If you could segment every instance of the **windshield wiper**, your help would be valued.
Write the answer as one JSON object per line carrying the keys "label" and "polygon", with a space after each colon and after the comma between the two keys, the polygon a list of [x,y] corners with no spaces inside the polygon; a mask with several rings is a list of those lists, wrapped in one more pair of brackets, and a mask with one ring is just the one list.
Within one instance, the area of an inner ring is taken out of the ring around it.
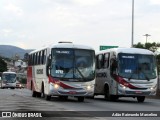
{"label": "windshield wiper", "polygon": [[146,74],[142,71],[141,71],[144,75],[147,80],[150,81],[150,80]]}
{"label": "windshield wiper", "polygon": [[130,78],[131,80],[134,73],[132,73],[130,77],[128,79],[130,82]]}
{"label": "windshield wiper", "polygon": [[85,78],[79,69],[76,67],[77,70],[83,79],[85,80]]}

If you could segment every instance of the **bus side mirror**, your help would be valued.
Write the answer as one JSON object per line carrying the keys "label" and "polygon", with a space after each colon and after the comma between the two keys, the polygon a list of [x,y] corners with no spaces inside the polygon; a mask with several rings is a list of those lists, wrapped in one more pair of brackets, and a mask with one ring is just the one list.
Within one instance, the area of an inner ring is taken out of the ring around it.
{"label": "bus side mirror", "polygon": [[46,71],[47,76],[51,75],[50,74],[50,70],[51,62],[51,56],[50,54],[47,58],[47,62]]}

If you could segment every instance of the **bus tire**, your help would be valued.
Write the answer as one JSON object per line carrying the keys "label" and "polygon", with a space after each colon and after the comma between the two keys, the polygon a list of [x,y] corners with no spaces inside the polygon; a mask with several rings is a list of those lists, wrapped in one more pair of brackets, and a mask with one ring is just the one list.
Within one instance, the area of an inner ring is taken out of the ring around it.
{"label": "bus tire", "polygon": [[114,95],[110,95],[109,89],[108,85],[105,85],[104,92],[105,99],[110,101],[114,101],[118,100],[118,96]]}
{"label": "bus tire", "polygon": [[39,92],[37,92],[37,97],[40,98],[41,97],[41,93]]}
{"label": "bus tire", "polygon": [[37,92],[36,91],[32,91],[32,97],[36,97],[37,96]]}
{"label": "bus tire", "polygon": [[104,90],[104,96],[106,100],[110,100],[110,96],[109,89],[108,85],[105,85]]}
{"label": "bus tire", "polygon": [[48,101],[52,100],[51,99],[51,95],[45,95],[45,99]]}
{"label": "bus tire", "polygon": [[144,102],[145,98],[145,96],[138,96],[137,99],[137,101],[141,103]]}
{"label": "bus tire", "polygon": [[44,83],[42,83],[41,92],[41,97],[44,98],[45,98],[44,87]]}
{"label": "bus tire", "polygon": [[85,101],[84,100],[84,97],[78,97],[78,101],[81,102]]}
{"label": "bus tire", "polygon": [[93,99],[94,99],[94,95],[93,96],[89,96],[86,98]]}
{"label": "bus tire", "polygon": [[62,100],[67,100],[68,98],[68,96],[59,96],[59,99]]}

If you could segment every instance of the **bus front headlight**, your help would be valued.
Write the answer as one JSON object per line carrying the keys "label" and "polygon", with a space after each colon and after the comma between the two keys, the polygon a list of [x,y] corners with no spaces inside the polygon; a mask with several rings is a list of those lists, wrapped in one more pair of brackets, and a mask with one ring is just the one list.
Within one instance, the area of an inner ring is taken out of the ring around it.
{"label": "bus front headlight", "polygon": [[150,90],[154,90],[158,87],[157,86],[156,84],[155,86],[151,87]]}
{"label": "bus front headlight", "polygon": [[56,89],[58,89],[60,86],[58,84],[54,84],[52,82],[51,85]]}
{"label": "bus front headlight", "polygon": [[120,87],[124,89],[126,89],[126,86],[125,86],[121,84],[120,83]]}
{"label": "bus front headlight", "polygon": [[58,84],[54,84],[54,88],[57,89],[59,88],[59,85]]}
{"label": "bus front headlight", "polygon": [[92,83],[91,85],[87,85],[86,88],[87,90],[91,90],[95,87],[94,86]]}
{"label": "bus front headlight", "polygon": [[87,88],[87,90],[90,90],[91,89],[91,85],[88,85]]}

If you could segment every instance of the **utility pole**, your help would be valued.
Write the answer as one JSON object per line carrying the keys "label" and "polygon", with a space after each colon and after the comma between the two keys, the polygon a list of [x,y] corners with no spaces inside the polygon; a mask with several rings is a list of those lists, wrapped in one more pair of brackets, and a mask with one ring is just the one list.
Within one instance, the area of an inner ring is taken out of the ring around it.
{"label": "utility pole", "polygon": [[146,44],[147,42],[147,38],[152,35],[146,34],[144,35],[142,35],[146,37]]}
{"label": "utility pole", "polygon": [[132,29],[131,42],[131,47],[133,47],[134,39],[134,0],[132,0]]}

